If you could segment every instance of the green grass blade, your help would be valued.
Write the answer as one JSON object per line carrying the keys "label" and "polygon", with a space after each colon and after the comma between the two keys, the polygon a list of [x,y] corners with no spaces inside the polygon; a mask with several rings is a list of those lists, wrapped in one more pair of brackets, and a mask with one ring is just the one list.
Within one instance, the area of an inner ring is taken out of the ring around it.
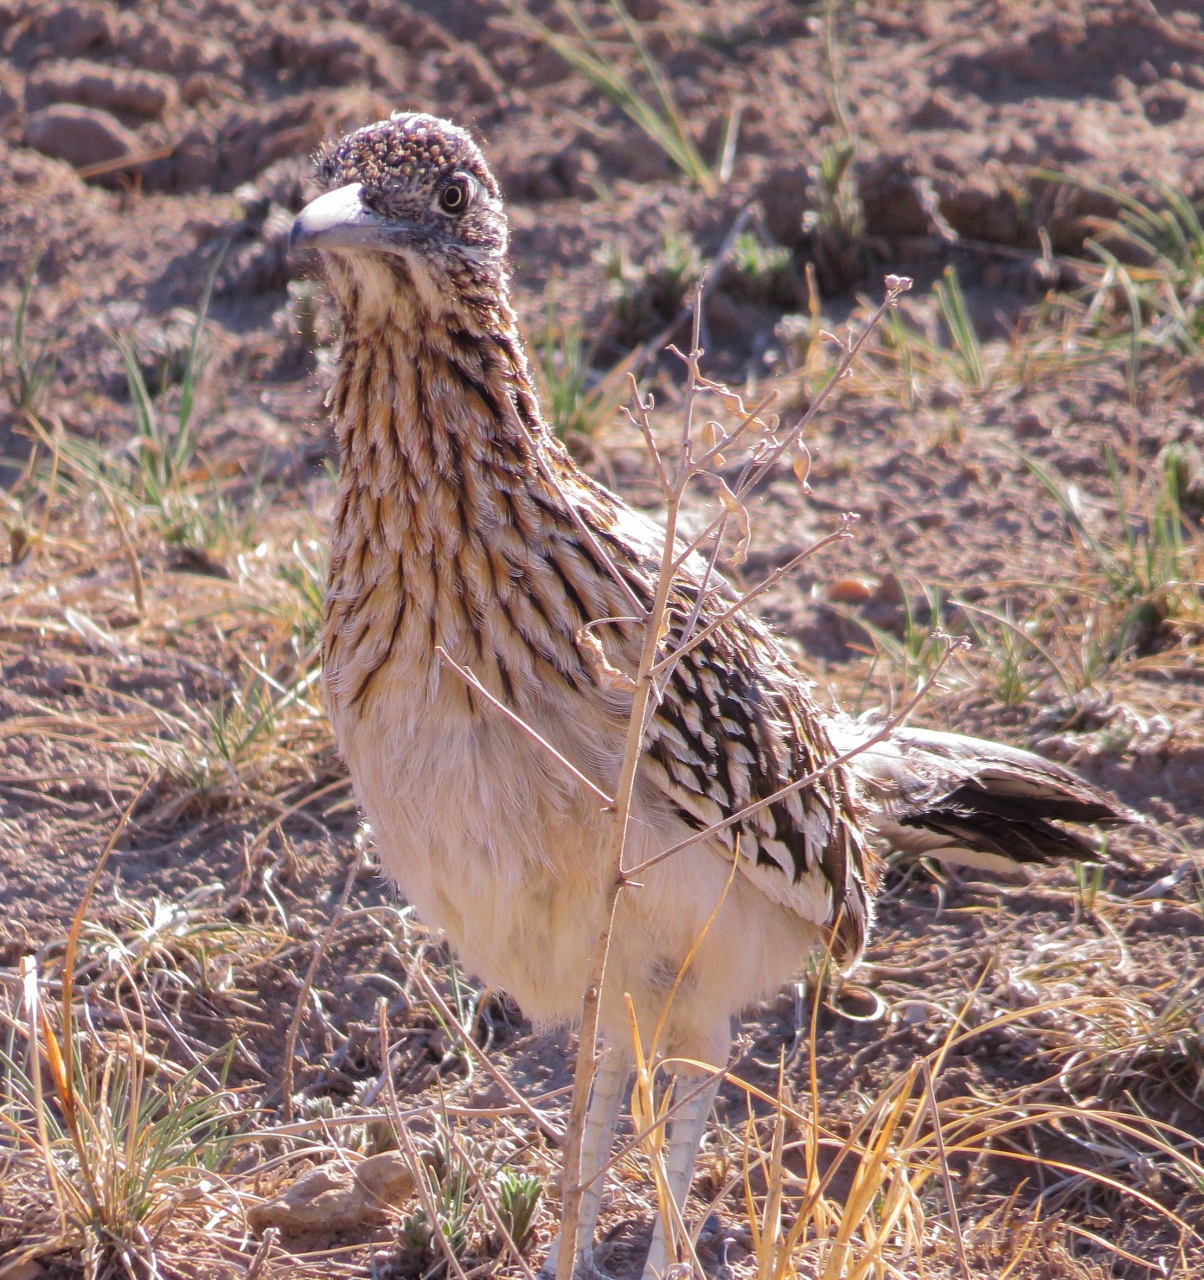
{"label": "green grass blade", "polygon": [[576,39],[552,30],[547,24],[530,12],[523,0],[507,0],[511,11],[519,22],[614,103],[658,145],[686,177],[710,194],[716,189],[715,177],[700,155],[688,133],[666,78],[641,38],[637,27],[620,0],[610,0],[611,6],[652,87],[655,101],[646,99],[595,37],[573,0],[557,0],[557,7],[576,34]]}
{"label": "green grass blade", "polygon": [[225,256],[228,242],[218,252],[207,276],[192,332],[188,356],[181,385],[181,398],[177,416],[177,426],[172,448],[172,469],[177,477],[187,468],[195,451],[195,443],[192,422],[197,387],[207,361],[203,357],[201,343],[205,322],[217,276]]}
{"label": "green grass blade", "polygon": [[1035,459],[1021,452],[1016,451],[1022,462],[1057,502],[1062,509],[1068,522],[1095,558],[1098,567],[1114,588],[1122,584],[1127,576],[1113,555],[1089,531],[1069,497],[1059,477]]}
{"label": "green grass blade", "polygon": [[982,391],[985,387],[985,381],[981,342],[967,307],[956,270],[953,266],[947,266],[944,271],[943,278],[936,286],[937,299],[942,318],[949,333],[952,345],[961,358],[969,385],[975,390]]}

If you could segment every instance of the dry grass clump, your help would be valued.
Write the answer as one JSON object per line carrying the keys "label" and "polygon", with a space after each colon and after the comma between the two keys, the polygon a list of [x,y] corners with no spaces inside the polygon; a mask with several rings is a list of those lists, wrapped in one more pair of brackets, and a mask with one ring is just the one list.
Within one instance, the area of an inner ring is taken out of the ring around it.
{"label": "dry grass clump", "polygon": [[[205,305],[201,304],[179,385],[152,397],[129,342],[118,334],[134,419],[134,434],[113,444],[70,436],[50,413],[23,410],[33,450],[16,485],[2,496],[8,508],[10,571],[0,602],[0,627],[17,641],[36,641],[44,654],[58,648],[69,661],[82,650],[92,656],[98,685],[109,687],[82,718],[37,705],[5,723],[3,732],[75,741],[90,752],[105,748],[128,780],[151,774],[161,800],[154,819],[168,825],[185,812],[250,802],[281,811],[296,803],[298,789],[331,782],[328,733],[318,698],[318,642],[324,574],[323,552],[312,519],[274,508],[262,481],[230,459],[210,457],[204,448]],[[158,667],[190,684],[198,696],[148,702],[132,679],[104,679]],[[18,368],[30,364],[30,356],[16,356]],[[136,686],[118,694],[113,683]]]}

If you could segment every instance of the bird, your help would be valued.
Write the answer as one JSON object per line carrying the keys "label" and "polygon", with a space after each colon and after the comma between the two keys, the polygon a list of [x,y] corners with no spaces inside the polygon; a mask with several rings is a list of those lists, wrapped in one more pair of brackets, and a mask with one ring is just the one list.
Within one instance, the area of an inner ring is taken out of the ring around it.
{"label": "bird", "polygon": [[[598,794],[613,796],[621,765],[646,613],[654,597],[666,531],[581,470],[545,421],[510,296],[507,217],[499,184],[469,131],[428,114],[408,112],[362,126],[325,147],[315,165],[319,194],[295,218],[291,247],[316,252],[342,327],[336,377],[327,400],[339,451],[321,645],[326,710],[386,874],[478,979],[506,990],[538,1027],[578,1019],[604,883],[612,816]],[[805,676],[772,629],[744,610],[728,615],[727,597],[687,556],[669,594],[668,644],[694,619],[709,634],[680,658],[652,711],[641,746],[623,865],[643,864],[803,778],[812,780],[650,867],[620,896],[599,1015],[603,1052],[590,1095],[580,1163],[583,1184],[607,1161],[633,1060],[630,1009],[646,1046],[660,1024],[659,1052],[678,1063],[666,1162],[669,1193],[683,1207],[721,1073],[689,1064],[726,1064],[733,1016],[794,978],[817,949],[847,970],[864,951],[886,847],[1003,872],[1056,858],[1092,859],[1098,847],[1064,823],[1122,823],[1134,815],[1065,768],[1013,747],[898,724],[888,731],[820,707]],[[587,1271],[603,1192],[597,1177],[583,1194],[573,1265]],[[645,1269],[648,1280],[664,1272],[671,1245],[657,1221]],[[543,1266],[554,1273],[559,1240]]]}

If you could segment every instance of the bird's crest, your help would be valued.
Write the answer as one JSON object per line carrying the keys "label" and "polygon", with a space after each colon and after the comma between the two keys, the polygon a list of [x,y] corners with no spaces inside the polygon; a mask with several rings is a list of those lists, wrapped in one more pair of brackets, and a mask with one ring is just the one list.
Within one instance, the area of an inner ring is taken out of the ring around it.
{"label": "bird's crest", "polygon": [[459,169],[472,176],[495,199],[500,197],[500,190],[479,148],[465,129],[426,113],[400,113],[363,127],[327,147],[317,158],[318,177],[329,189],[351,182],[363,183],[365,201],[387,215],[390,193],[431,189]]}

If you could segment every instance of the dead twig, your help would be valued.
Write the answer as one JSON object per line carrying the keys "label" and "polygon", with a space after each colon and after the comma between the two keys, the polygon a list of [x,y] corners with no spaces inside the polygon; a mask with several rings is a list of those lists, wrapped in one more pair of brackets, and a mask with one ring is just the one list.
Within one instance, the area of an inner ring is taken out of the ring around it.
{"label": "dead twig", "polygon": [[310,991],[318,968],[328,949],[338,926],[363,858],[362,849],[358,848],[349,867],[340,897],[333,911],[327,928],[312,957],[300,989],[286,1039],[282,1078],[283,1100],[283,1117],[286,1124],[293,1120],[293,1092],[296,1042]]}
{"label": "dead twig", "polygon": [[507,1095],[539,1128],[554,1144],[559,1145],[565,1141],[565,1135],[554,1125],[521,1094],[464,1030],[419,963],[414,968],[413,975],[443,1020],[479,1064],[499,1085]]}
{"label": "dead twig", "polygon": [[434,650],[440,660],[452,669],[490,705],[517,726],[537,743],[574,777],[602,800],[606,808],[610,808],[615,801],[611,798],[531,726],[490,693],[472,671],[457,663],[439,644]]}

